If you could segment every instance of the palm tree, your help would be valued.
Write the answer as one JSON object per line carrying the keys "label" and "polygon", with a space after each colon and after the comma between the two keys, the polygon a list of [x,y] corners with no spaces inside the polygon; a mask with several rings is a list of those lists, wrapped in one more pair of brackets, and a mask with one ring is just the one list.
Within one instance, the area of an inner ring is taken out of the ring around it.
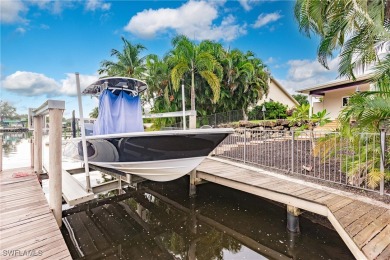
{"label": "palm tree", "polygon": [[[381,125],[389,122],[390,118],[390,79],[378,82],[379,90],[375,91],[369,91],[360,93],[356,93],[350,97],[348,106],[343,109],[339,115],[339,119],[341,123],[343,133],[350,135],[354,132],[378,132]],[[351,128],[351,121],[355,121],[356,125]]]}
{"label": "palm tree", "polygon": [[129,41],[122,37],[122,39],[124,46],[122,52],[118,50],[114,49],[111,50],[111,56],[115,56],[118,60],[116,62],[105,60],[101,62],[101,67],[98,71],[99,75],[106,74],[109,76],[113,76],[134,77],[142,79],[146,78],[145,77],[145,73],[146,69],[144,61],[145,61],[145,57],[140,57],[141,52],[146,49],[143,45],[139,44],[132,45]]}
{"label": "palm tree", "polygon": [[260,59],[256,58],[252,52],[243,53],[239,50],[235,49],[233,50],[228,50],[225,52],[225,56],[222,62],[224,71],[222,83],[223,83],[223,89],[221,92],[221,104],[224,111],[229,110],[242,109],[244,118],[247,118],[247,111],[249,106],[254,106],[268,91],[268,81],[269,75],[267,74],[265,66]]}
{"label": "palm tree", "polygon": [[[171,52],[171,59],[170,61],[173,66],[171,73],[171,78],[172,84],[175,90],[179,90],[180,82],[186,76],[191,76],[191,110],[195,110],[195,77],[199,76],[206,81],[212,90],[213,94],[212,100],[214,103],[219,99],[220,93],[220,77],[217,73],[221,66],[215,57],[211,53],[207,51],[207,43],[197,45],[191,41],[186,36],[180,35],[172,39],[173,49]],[[196,116],[190,118],[190,128],[196,128]]]}
{"label": "palm tree", "polygon": [[364,70],[376,60],[377,64],[375,71],[375,75],[371,80],[376,81],[390,76],[390,54],[385,52],[385,56],[379,59],[378,54],[388,47],[390,39],[390,2],[381,0],[368,1],[366,0],[348,0],[326,1],[297,0],[295,7],[295,16],[299,24],[300,30],[310,37],[312,33],[320,36],[321,38],[318,50],[318,59],[321,64],[328,68],[327,58],[332,57],[333,51],[341,48],[340,57],[339,72],[340,76],[345,76],[355,79],[354,69],[359,67]]}

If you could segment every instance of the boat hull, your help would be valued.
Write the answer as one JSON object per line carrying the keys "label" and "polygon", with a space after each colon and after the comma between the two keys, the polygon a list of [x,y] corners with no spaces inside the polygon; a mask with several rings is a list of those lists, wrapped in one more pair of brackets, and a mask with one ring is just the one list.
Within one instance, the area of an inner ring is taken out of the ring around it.
{"label": "boat hull", "polygon": [[[140,133],[107,135],[87,137],[87,143],[88,159],[89,163],[102,167],[115,169],[125,173],[134,174],[153,181],[170,181],[181,177],[196,168],[209,153],[233,131],[230,129],[212,129],[206,130],[203,129],[199,130],[175,131],[145,132]],[[83,152],[80,138],[67,141],[64,146],[64,156],[79,160],[83,160]]]}
{"label": "boat hull", "polygon": [[132,162],[105,163],[99,162],[92,162],[92,164],[102,167],[109,168],[117,170],[124,172],[128,174],[133,174],[144,178],[150,180],[154,181],[163,182],[174,180],[181,177],[185,175],[197,167],[206,157],[191,157],[193,158],[172,159],[168,160],[156,161]]}

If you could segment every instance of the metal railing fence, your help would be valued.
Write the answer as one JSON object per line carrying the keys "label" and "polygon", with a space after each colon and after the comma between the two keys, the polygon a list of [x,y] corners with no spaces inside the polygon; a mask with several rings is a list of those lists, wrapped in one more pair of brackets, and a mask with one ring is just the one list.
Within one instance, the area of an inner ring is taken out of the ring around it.
{"label": "metal railing fence", "polygon": [[[221,124],[224,124],[233,122],[237,122],[241,120],[244,120],[244,118],[242,110],[232,110],[234,111],[223,112],[201,117],[197,117],[197,127],[199,128],[203,126],[210,126],[215,127]],[[167,127],[179,128],[177,129],[182,129],[182,122],[178,122],[180,123],[173,124]]]}
{"label": "metal railing fence", "polygon": [[325,181],[350,186],[383,194],[390,195],[390,180],[386,181],[385,174],[389,175],[390,167],[390,144],[390,135],[373,133],[364,133],[348,138],[337,132],[303,131],[291,131],[259,130],[239,128],[222,142],[214,151],[215,156],[228,158],[250,164],[285,171],[283,172],[298,174]]}

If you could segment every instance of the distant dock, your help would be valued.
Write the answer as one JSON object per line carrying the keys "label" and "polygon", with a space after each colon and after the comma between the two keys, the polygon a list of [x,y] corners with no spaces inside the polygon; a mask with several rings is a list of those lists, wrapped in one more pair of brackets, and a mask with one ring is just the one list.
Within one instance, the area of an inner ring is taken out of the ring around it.
{"label": "distant dock", "polygon": [[31,168],[17,168],[19,169],[6,170],[0,173],[0,188],[1,192],[0,197],[0,249],[1,259],[22,259],[26,258],[43,259],[72,259],[56,221],[52,213],[37,177]]}
{"label": "distant dock", "polygon": [[218,159],[207,159],[198,167],[195,177],[192,173],[191,179],[193,184],[200,183],[203,181],[208,181],[239,190],[288,205],[288,211],[295,212],[296,217],[300,214],[300,210],[306,210],[327,217],[330,222],[339,234],[353,254],[358,259],[390,259],[390,205],[384,205],[384,203],[370,203],[369,199],[365,200],[354,197],[347,197],[343,193],[311,183],[309,183],[281,175],[272,173],[242,164]]}

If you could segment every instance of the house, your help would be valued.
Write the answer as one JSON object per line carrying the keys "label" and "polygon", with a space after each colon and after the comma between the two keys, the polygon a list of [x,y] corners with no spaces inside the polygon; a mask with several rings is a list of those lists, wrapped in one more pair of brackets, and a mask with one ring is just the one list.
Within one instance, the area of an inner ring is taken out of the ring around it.
{"label": "house", "polygon": [[299,103],[293,98],[291,94],[287,92],[287,91],[275,78],[271,77],[269,79],[269,90],[268,95],[263,97],[262,99],[258,101],[258,105],[262,104],[264,102],[272,101],[279,102],[285,105],[290,109],[296,106],[299,106]]}
{"label": "house", "polygon": [[21,128],[26,127],[27,123],[27,119],[23,118],[24,119],[19,119],[15,120],[5,119],[2,121],[2,125],[5,127],[16,128]]}
{"label": "house", "polygon": [[339,115],[340,111],[348,104],[348,100],[351,95],[359,91],[363,91],[372,90],[373,86],[368,80],[371,75],[367,74],[357,77],[355,81],[349,79],[345,79],[337,80],[318,85],[312,87],[299,90],[296,92],[307,94],[310,105],[310,114],[319,112],[326,109],[329,114],[329,118],[332,120],[336,120]]}

